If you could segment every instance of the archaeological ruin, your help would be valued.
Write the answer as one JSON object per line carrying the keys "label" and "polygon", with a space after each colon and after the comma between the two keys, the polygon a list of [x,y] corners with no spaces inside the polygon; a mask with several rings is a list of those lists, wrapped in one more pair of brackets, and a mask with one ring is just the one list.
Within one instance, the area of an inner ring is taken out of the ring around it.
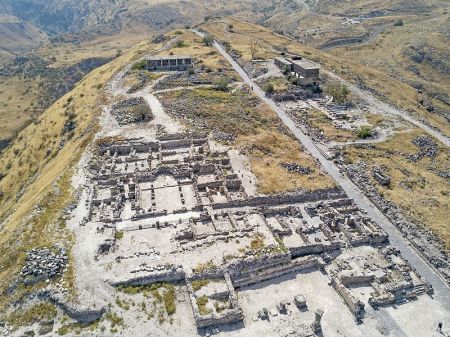
{"label": "archaeological ruin", "polygon": [[[95,226],[97,247],[95,258],[99,263],[110,266],[107,281],[113,287],[146,285],[158,282],[182,283],[186,284],[194,318],[199,329],[242,322],[244,315],[237,293],[240,289],[294,272],[308,273],[318,271],[327,275],[333,288],[358,322],[364,319],[365,300],[373,307],[397,304],[412,300],[424,293],[433,293],[432,287],[418,275],[389,243],[387,234],[368,217],[339,189],[306,191],[270,196],[249,196],[231,162],[227,152],[213,150],[207,137],[203,135],[172,134],[159,137],[155,142],[138,139],[119,140],[100,142],[88,167],[94,182],[85,205],[89,211],[81,226]],[[298,295],[270,310],[262,305],[257,319],[262,320],[297,306],[303,310],[315,310],[315,320],[304,325],[305,337],[320,331],[322,308],[310,308],[304,295]],[[365,299],[355,290],[355,285],[371,288]]]}

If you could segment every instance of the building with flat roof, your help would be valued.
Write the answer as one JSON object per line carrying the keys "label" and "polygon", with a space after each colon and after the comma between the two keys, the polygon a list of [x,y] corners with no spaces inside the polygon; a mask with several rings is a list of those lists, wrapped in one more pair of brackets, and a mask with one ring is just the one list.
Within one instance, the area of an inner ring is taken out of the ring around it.
{"label": "building with flat roof", "polygon": [[152,56],[146,58],[146,69],[153,71],[182,71],[187,69],[193,66],[193,59],[191,56],[183,55],[170,55],[168,56]]}
{"label": "building with flat roof", "polygon": [[309,60],[299,57],[288,59],[283,57],[279,57],[274,59],[274,64],[284,71],[286,69],[295,75],[299,80],[299,85],[316,85],[319,80],[320,69],[320,65],[317,64]]}

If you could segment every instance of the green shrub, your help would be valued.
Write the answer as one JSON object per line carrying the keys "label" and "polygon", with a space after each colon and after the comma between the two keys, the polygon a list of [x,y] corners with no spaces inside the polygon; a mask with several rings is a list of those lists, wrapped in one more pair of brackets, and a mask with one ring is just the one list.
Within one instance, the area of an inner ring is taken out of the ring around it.
{"label": "green shrub", "polygon": [[228,81],[226,79],[222,78],[217,80],[214,82],[214,89],[220,91],[227,92],[228,90]]}
{"label": "green shrub", "polygon": [[195,292],[199,290],[203,287],[207,285],[209,282],[209,280],[195,280],[191,282],[192,287],[194,291]]}
{"label": "green shrub", "polygon": [[145,66],[146,64],[145,60],[140,60],[142,61],[139,61],[133,64],[132,69],[133,70],[141,70],[145,69]]}
{"label": "green shrub", "polygon": [[403,26],[404,24],[403,20],[402,19],[398,19],[394,24],[394,26]]}
{"label": "green shrub", "polygon": [[203,37],[202,42],[205,46],[212,46],[214,41],[214,39],[212,35],[208,34],[207,34]]}
{"label": "green shrub", "polygon": [[348,96],[350,93],[350,91],[346,85],[344,85],[336,83],[331,83],[333,84],[330,84],[326,87],[325,92],[329,95],[333,96],[334,101],[338,103],[343,103],[347,101]]}
{"label": "green shrub", "polygon": [[373,135],[373,129],[369,126],[364,126],[360,128],[357,133],[358,138],[362,139],[366,139],[372,137]]}
{"label": "green shrub", "polygon": [[187,45],[184,40],[177,40],[176,45],[177,48],[182,48],[187,46]]}
{"label": "green shrub", "polygon": [[200,315],[206,315],[210,313],[212,311],[206,307],[207,304],[209,300],[207,296],[201,296],[196,299],[196,300]]}
{"label": "green shrub", "polygon": [[269,83],[264,84],[263,89],[266,93],[273,93],[274,91],[274,87],[272,83],[268,82]]}

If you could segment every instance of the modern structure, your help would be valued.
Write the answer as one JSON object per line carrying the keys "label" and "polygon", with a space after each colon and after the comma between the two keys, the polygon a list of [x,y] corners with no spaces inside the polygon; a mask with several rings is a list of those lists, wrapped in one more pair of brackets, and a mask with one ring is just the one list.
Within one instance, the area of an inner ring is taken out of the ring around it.
{"label": "modern structure", "polygon": [[294,74],[299,80],[299,85],[316,85],[319,80],[319,74],[320,66],[313,62],[300,57],[294,57],[291,59],[280,57],[279,58],[275,58],[274,63],[283,71],[287,69],[289,72]]}
{"label": "modern structure", "polygon": [[193,58],[190,56],[172,55],[170,56],[154,56],[146,58],[146,69],[153,71],[183,71],[193,66]]}

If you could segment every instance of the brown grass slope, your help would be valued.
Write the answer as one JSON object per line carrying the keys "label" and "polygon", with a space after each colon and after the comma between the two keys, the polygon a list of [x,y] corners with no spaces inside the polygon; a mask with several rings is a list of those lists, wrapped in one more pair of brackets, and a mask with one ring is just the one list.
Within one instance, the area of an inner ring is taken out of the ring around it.
{"label": "brown grass slope", "polygon": [[[83,151],[91,140],[96,130],[97,119],[101,111],[101,101],[103,97],[103,87],[112,75],[133,59],[160,46],[142,43],[137,45],[120,57],[90,73],[70,92],[57,101],[34,122],[21,132],[10,147],[5,150],[0,160],[0,171],[2,175],[0,182],[0,218],[2,228],[0,238],[0,298],[0,312],[5,313],[4,308],[10,303],[20,299],[23,295],[43,286],[38,284],[31,288],[20,285],[14,288],[9,288],[17,278],[24,261],[26,251],[32,248],[46,246],[59,242],[70,248],[71,236],[64,224],[62,210],[72,199],[70,180],[73,168]],[[76,123],[77,127],[72,131],[63,131],[70,121]]]}

